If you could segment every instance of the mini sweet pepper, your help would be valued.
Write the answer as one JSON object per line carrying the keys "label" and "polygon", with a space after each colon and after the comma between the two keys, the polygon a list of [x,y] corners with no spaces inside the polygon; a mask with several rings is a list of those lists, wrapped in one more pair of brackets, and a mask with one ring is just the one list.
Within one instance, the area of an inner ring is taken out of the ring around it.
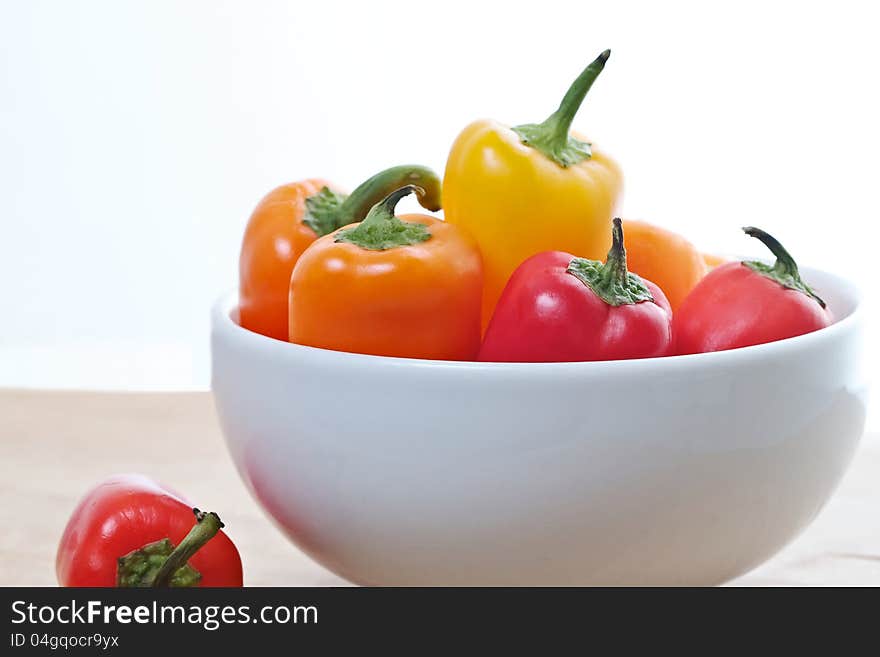
{"label": "mini sweet pepper", "polygon": [[281,340],[288,340],[288,291],[291,272],[302,252],[318,238],[348,224],[362,220],[371,207],[392,191],[405,184],[417,184],[427,192],[419,199],[424,208],[434,211],[440,209],[440,180],[432,170],[418,165],[402,165],[384,170],[368,179],[347,196],[323,180],[311,179],[283,185],[273,190],[262,199],[253,212],[246,228],[241,248],[240,261],[239,321],[244,328]]}
{"label": "mini sweet pepper", "polygon": [[734,261],[719,265],[706,275],[685,299],[675,316],[674,324],[677,353],[685,354],[724,350],[771,342],[815,331],[832,324],[832,316],[824,301],[802,278],[796,262],[779,241],[761,229],[746,226],[745,233],[760,240],[777,257],[773,265],[758,261]]}
{"label": "mini sweet pepper", "polygon": [[401,198],[413,192],[425,193],[417,187],[409,185],[395,191],[371,209],[364,220],[318,239],[300,257],[290,278],[289,318],[289,341],[299,344],[335,350],[376,355],[447,360],[472,360],[476,357],[480,341],[480,298],[482,287],[482,266],[478,246],[463,229],[426,215],[415,214],[395,216],[394,209]]}
{"label": "mini sweet pepper", "polygon": [[623,179],[619,166],[603,152],[570,131],[571,123],[585,96],[604,67],[611,52],[606,50],[581,73],[571,86],[558,108],[542,123],[521,125],[511,128],[491,120],[479,120],[467,126],[455,140],[448,158],[443,184],[444,211],[447,222],[466,228],[480,245],[484,262],[483,324],[487,323],[504,286],[514,269],[528,257],[542,251],[561,250],[598,260],[607,252],[611,242],[610,223],[622,193]]}
{"label": "mini sweet pepper", "polygon": [[567,252],[551,251],[533,255],[515,270],[501,296],[485,335],[479,357],[480,361],[547,362],[592,361],[657,357],[672,354],[672,312],[663,292],[654,284],[628,271],[621,219],[615,219],[613,225],[613,243],[604,263],[574,256]]}
{"label": "mini sweet pepper", "polygon": [[625,220],[624,227],[627,237],[627,265],[629,270],[653,282],[661,288],[669,302],[674,313],[688,294],[707,272],[707,266],[704,257],[689,241],[679,234],[648,222]]}
{"label": "mini sweet pepper", "polygon": [[193,587],[242,587],[242,564],[236,547],[222,530],[223,525],[216,513],[206,513],[193,508],[176,494],[144,476],[131,474],[111,477],[88,492],[75,509],[63,533],[56,556],[56,573],[60,585],[86,587]]}

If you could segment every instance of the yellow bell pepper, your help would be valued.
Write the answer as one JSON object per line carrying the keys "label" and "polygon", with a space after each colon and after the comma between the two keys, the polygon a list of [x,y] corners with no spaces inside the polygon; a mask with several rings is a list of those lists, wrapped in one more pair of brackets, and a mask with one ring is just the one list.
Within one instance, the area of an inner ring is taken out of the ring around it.
{"label": "yellow bell pepper", "polygon": [[612,220],[623,189],[622,171],[612,159],[569,131],[571,123],[584,98],[610,55],[607,49],[582,72],[569,89],[556,111],[543,123],[522,125],[511,128],[491,120],[479,120],[466,127],[454,142],[448,159],[442,188],[446,221],[464,227],[477,240],[482,252],[485,271],[482,320],[484,328],[510,275],[523,260],[541,251],[562,250],[587,259],[602,260],[610,248]]}

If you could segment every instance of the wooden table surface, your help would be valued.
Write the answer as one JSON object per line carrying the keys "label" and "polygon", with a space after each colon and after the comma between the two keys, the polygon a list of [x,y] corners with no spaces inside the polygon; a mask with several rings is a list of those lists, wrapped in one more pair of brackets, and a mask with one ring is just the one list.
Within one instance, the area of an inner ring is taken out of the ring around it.
{"label": "wooden table surface", "polygon": [[[284,538],[250,497],[227,456],[209,393],[109,393],[0,390],[0,585],[55,585],[54,560],[56,545],[68,517],[82,493],[105,477],[120,472],[143,472],[184,492],[201,507],[221,511],[229,533],[241,550],[247,585],[340,585],[346,583],[309,559]],[[880,434],[866,434],[853,464],[840,488],[817,520],[796,541],[769,562],[733,583],[740,585],[880,585]]]}

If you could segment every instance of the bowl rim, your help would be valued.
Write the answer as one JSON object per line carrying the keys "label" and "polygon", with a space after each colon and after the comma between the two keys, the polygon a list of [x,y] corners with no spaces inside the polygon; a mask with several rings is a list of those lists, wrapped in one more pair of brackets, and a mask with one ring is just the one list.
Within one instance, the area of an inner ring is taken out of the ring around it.
{"label": "bowl rim", "polygon": [[625,359],[600,361],[532,362],[494,362],[438,360],[383,356],[332,350],[286,342],[244,328],[232,317],[237,311],[237,290],[228,291],[217,298],[211,309],[211,332],[219,332],[247,347],[262,351],[271,351],[276,358],[333,361],[354,366],[363,365],[438,369],[457,372],[497,372],[509,375],[524,373],[535,375],[550,373],[603,373],[609,371],[649,370],[660,367],[679,368],[712,365],[724,366],[733,363],[747,363],[753,360],[805,351],[835,338],[860,323],[863,313],[864,300],[859,287],[851,280],[820,269],[800,267],[805,278],[821,278],[827,281],[823,288],[831,288],[852,300],[852,308],[848,314],[830,325],[812,332],[773,342],[720,351],[637,359]]}

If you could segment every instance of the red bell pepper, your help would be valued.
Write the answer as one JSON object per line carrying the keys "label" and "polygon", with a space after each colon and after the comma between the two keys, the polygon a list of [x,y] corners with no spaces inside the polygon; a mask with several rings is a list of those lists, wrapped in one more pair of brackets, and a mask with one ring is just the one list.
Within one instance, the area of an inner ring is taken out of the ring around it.
{"label": "red bell pepper", "polygon": [[61,539],[56,559],[56,573],[60,585],[94,587],[177,586],[242,587],[242,564],[236,547],[221,530],[223,525],[216,513],[202,513],[176,495],[143,475],[120,475],[108,479],[89,491],[73,512]]}
{"label": "red bell pepper", "polygon": [[671,310],[665,295],[656,285],[627,271],[621,219],[613,219],[613,243],[605,263],[576,257],[561,251],[542,252],[527,259],[515,270],[502,293],[486,332],[479,356],[480,361],[548,362],[631,359],[669,355],[672,349]]}
{"label": "red bell pepper", "polygon": [[777,240],[759,228],[745,227],[745,233],[762,241],[777,258],[774,266],[756,261],[730,262],[716,267],[697,284],[685,299],[675,315],[674,326],[677,353],[686,354],[725,350],[771,342],[811,332],[830,325],[833,319],[824,302],[802,279],[795,261]]}

